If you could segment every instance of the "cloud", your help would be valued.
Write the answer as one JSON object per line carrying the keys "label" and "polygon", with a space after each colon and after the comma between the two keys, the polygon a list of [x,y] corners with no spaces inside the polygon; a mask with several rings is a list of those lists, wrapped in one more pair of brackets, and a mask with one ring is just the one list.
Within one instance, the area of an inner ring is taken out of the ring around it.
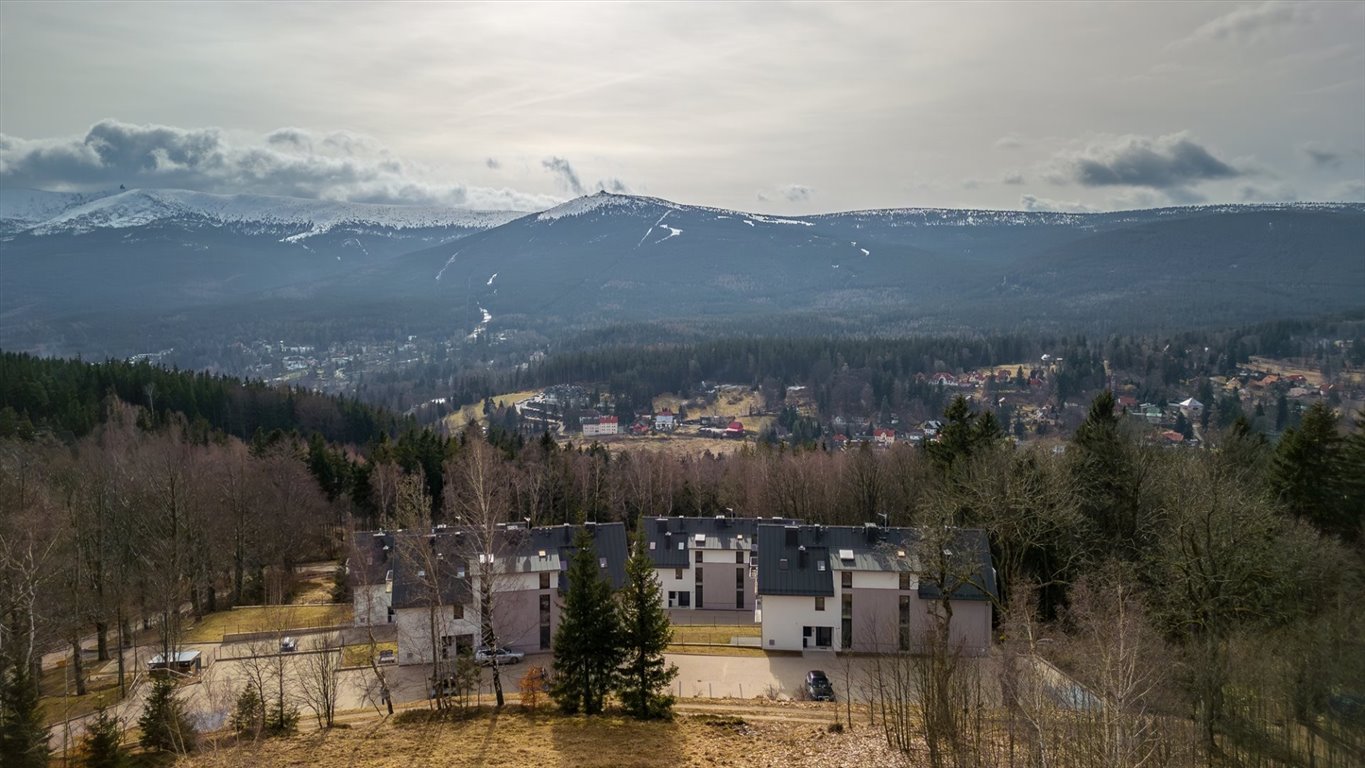
{"label": "cloud", "polygon": [[1365,179],[1359,179],[1342,182],[1332,189],[1329,194],[1329,199],[1334,201],[1355,202],[1365,202]]}
{"label": "cloud", "polygon": [[1001,178],[1001,183],[1008,185],[1020,185],[1024,184],[1026,180],[1023,174],[1015,172],[1016,173],[1008,173]]}
{"label": "cloud", "polygon": [[1178,44],[1191,44],[1210,41],[1254,42],[1287,26],[1311,22],[1315,11],[1308,3],[1296,2],[1266,2],[1255,5],[1243,5],[1200,26]]}
{"label": "cloud", "polygon": [[1067,178],[1088,187],[1113,186],[1131,186],[1170,190],[1180,189],[1203,181],[1234,178],[1244,174],[1240,171],[1214,156],[1211,152],[1181,132],[1154,138],[1134,135],[1114,137],[1092,144],[1081,152],[1060,157]]}
{"label": "cloud", "polygon": [[1095,212],[1097,209],[1079,202],[1071,201],[1060,201],[1047,198],[1043,198],[1030,194],[1025,194],[1020,197],[1019,205],[1026,211],[1049,212]]}
{"label": "cloud", "polygon": [[1244,202],[1260,203],[1265,202],[1296,202],[1299,198],[1297,194],[1290,186],[1282,184],[1273,184],[1268,187],[1248,184],[1240,187],[1238,191],[1240,199]]}
{"label": "cloud", "polygon": [[1015,134],[1008,134],[998,139],[994,142],[994,146],[998,149],[1017,149],[1022,147],[1024,143],[1022,138]]}
{"label": "cloud", "polygon": [[29,140],[0,134],[0,184],[58,190],[89,191],[117,186],[184,189],[225,194],[248,193],[337,200],[495,209],[542,210],[559,202],[555,197],[506,189],[471,187],[458,182],[436,183],[424,179],[418,169],[408,165],[372,137],[347,132],[315,133],[299,128],[280,128],[254,140],[233,141],[220,128],[183,128],[170,126],[131,124],[110,119],[94,124],[84,136]]}
{"label": "cloud", "polygon": [[795,203],[809,201],[815,189],[805,185],[792,183],[783,186],[778,189],[778,194],[787,201]]}
{"label": "cloud", "polygon": [[631,194],[631,189],[621,180],[615,177],[604,180],[597,181],[597,189],[618,194]]}
{"label": "cloud", "polygon": [[485,158],[486,167],[493,170],[499,170],[502,166],[501,162],[497,159],[492,157]]}
{"label": "cloud", "polygon": [[1316,168],[1335,169],[1340,167],[1343,159],[1342,154],[1312,142],[1311,141],[1298,147],[1302,151]]}
{"label": "cloud", "polygon": [[542,163],[543,168],[555,175],[564,189],[576,196],[584,195],[584,188],[578,175],[571,164],[565,159],[557,156],[544,159]]}

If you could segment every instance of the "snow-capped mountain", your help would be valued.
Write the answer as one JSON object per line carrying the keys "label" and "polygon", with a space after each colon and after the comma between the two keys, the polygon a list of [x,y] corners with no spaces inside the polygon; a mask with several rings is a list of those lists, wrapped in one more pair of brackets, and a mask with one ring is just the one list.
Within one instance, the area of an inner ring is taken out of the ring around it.
{"label": "snow-capped mountain", "polygon": [[43,327],[66,317],[86,335],[101,332],[96,318],[194,310],[227,318],[268,301],[280,319],[343,315],[359,302],[427,318],[442,317],[465,333],[484,316],[485,327],[578,328],[645,321],[813,316],[849,328],[875,333],[893,321],[898,329],[1001,327],[1020,319],[1061,328],[1108,322],[1239,322],[1359,308],[1365,288],[1365,204],[1210,206],[1092,214],[911,208],[800,216],[775,216],[677,203],[659,198],[598,193],[530,214],[343,203],[261,196],[140,189],[85,196],[3,189],[0,202],[0,298],[0,345],[15,329]]}
{"label": "snow-capped mountain", "polygon": [[258,195],[221,195],[181,190],[124,190],[106,194],[78,195],[8,188],[0,197],[0,221],[27,226],[8,226],[9,231],[25,231],[33,235],[82,234],[101,229],[125,229],[159,223],[194,225],[253,227],[259,230],[300,230],[299,236],[319,235],[340,227],[394,230],[435,229],[483,230],[505,223],[526,214],[512,211],[472,211],[439,206],[369,204]]}

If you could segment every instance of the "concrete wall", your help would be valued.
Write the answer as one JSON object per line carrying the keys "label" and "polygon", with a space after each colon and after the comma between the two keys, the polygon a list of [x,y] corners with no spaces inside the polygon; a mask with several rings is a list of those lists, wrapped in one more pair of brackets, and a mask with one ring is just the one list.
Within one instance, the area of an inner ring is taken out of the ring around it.
{"label": "concrete wall", "polygon": [[391,594],[387,583],[357,586],[353,590],[354,623],[359,626],[384,624],[388,623],[388,609],[390,605]]}
{"label": "concrete wall", "polygon": [[[729,555],[728,561],[714,562],[702,562],[703,591],[704,605],[693,605],[697,608],[737,610],[753,610],[753,594],[752,579],[747,565],[740,565],[735,562],[733,550],[722,553]],[[743,591],[743,605],[736,605],[736,575],[737,571],[743,576],[738,589]]]}
{"label": "concrete wall", "polygon": [[[664,607],[668,609],[668,592],[685,592],[691,595],[694,591],[694,577],[690,567],[681,568],[682,578],[676,578],[676,568],[664,568],[656,569],[656,575],[661,586]],[[689,609],[695,607],[693,599],[689,597],[688,604]],[[676,601],[672,607],[679,607]]]}
{"label": "concrete wall", "polygon": [[560,597],[557,590],[560,573],[550,572],[550,589],[539,589],[539,573],[525,573],[498,575],[493,610],[493,624],[500,644],[508,648],[529,653],[540,651],[540,599],[542,595],[550,596],[550,631],[552,636],[559,623]]}
{"label": "concrete wall", "polygon": [[[434,661],[431,634],[431,617],[428,607],[398,609],[395,613],[395,622],[397,629],[398,658],[400,664],[429,664]],[[466,605],[462,619],[454,619],[454,607],[446,606],[439,610],[436,618],[437,634],[445,636],[472,635],[476,645],[479,631],[477,615]]]}
{"label": "concrete wall", "polygon": [[[803,650],[803,626],[815,627],[822,626],[832,628],[832,647],[838,649],[840,620],[837,598],[825,598],[825,611],[815,611],[815,598],[806,596],[783,596],[765,595],[762,599],[762,648],[769,650]],[[808,647],[815,648],[816,637],[813,630]]]}

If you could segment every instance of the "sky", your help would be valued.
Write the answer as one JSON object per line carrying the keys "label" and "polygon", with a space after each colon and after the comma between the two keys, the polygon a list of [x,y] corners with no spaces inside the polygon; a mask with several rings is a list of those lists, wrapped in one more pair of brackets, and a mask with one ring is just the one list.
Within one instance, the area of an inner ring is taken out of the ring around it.
{"label": "sky", "polygon": [[598,190],[658,196],[681,203],[788,214],[912,206],[1066,210],[1112,210],[1198,203],[1365,200],[1365,2],[1139,3],[696,3],[598,4],[5,2],[0,3],[0,186],[89,191],[118,185],[531,211]]}

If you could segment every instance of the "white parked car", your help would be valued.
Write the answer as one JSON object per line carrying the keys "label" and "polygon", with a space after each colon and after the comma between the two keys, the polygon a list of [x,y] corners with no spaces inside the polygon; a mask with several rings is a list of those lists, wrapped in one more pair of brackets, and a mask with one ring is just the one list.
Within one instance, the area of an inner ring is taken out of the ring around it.
{"label": "white parked car", "polygon": [[480,665],[491,666],[495,665],[500,666],[521,663],[525,657],[524,652],[510,650],[502,648],[491,649],[484,647],[476,650],[474,656],[475,662]]}

